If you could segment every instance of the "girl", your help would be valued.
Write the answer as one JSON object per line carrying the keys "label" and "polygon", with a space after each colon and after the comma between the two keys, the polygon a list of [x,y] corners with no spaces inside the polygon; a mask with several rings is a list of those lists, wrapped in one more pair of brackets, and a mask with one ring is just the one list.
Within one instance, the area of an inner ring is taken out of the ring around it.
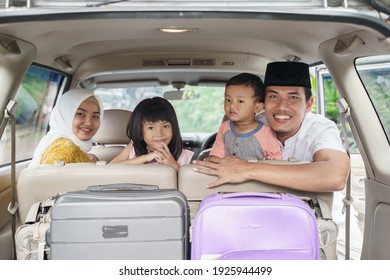
{"label": "girl", "polygon": [[177,171],[181,165],[190,163],[194,152],[184,149],[183,148],[182,140],[175,111],[172,105],[166,99],[159,97],[144,99],[137,105],[132,114],[127,127],[127,134],[131,141],[119,155],[110,162],[113,163],[118,163],[139,164],[155,162],[173,167]]}
{"label": "girl", "polygon": [[98,160],[94,155],[86,153],[92,148],[92,138],[97,131],[100,125],[100,120],[103,116],[103,105],[100,99],[92,93],[83,89],[72,89],[63,95],[53,109],[51,113],[49,122],[50,130],[41,140],[36,149],[32,160],[29,167],[34,167],[40,164],[52,164],[63,161],[64,163],[87,162],[93,162]]}

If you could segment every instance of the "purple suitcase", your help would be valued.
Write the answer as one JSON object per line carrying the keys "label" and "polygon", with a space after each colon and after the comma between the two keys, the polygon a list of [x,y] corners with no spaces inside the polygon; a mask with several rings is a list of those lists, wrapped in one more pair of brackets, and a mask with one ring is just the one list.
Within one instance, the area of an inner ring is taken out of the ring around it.
{"label": "purple suitcase", "polygon": [[278,193],[234,193],[222,194],[216,193],[205,197],[202,201],[192,226],[191,259],[261,260],[289,260],[293,259],[302,260],[319,259],[319,246],[317,224],[315,216],[311,208],[299,198],[293,195]]}

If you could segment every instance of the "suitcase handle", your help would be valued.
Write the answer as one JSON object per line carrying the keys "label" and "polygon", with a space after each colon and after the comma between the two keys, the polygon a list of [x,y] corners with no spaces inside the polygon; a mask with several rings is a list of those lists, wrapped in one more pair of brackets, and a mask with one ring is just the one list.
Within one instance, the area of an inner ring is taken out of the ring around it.
{"label": "suitcase handle", "polygon": [[270,198],[279,199],[281,198],[281,194],[277,193],[264,193],[246,192],[234,192],[232,193],[228,193],[222,194],[222,197],[225,198],[236,198],[251,197],[255,197]]}
{"label": "suitcase handle", "polygon": [[220,260],[260,260],[264,258],[265,255],[266,257],[267,251],[265,250],[256,250],[250,251],[246,250],[248,251],[230,251],[224,254],[217,259]]}
{"label": "suitcase handle", "polygon": [[95,192],[106,191],[118,190],[125,191],[156,191],[160,188],[156,185],[149,185],[137,184],[125,183],[119,184],[121,183],[117,184],[113,184],[97,185],[89,186],[87,187],[87,191]]}

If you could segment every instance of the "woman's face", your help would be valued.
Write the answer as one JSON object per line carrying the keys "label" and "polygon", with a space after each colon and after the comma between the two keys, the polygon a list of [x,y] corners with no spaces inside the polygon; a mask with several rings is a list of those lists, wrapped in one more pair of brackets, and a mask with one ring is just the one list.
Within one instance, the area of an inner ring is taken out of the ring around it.
{"label": "woman's face", "polygon": [[143,122],[142,129],[143,140],[144,140],[146,144],[149,151],[153,151],[164,146],[160,143],[164,142],[168,146],[171,141],[173,136],[173,132],[172,125],[169,121],[159,121],[155,122]]}
{"label": "woman's face", "polygon": [[73,120],[72,127],[73,132],[79,139],[83,141],[87,141],[91,139],[95,134],[100,125],[100,109],[97,103],[90,100],[85,100],[81,104],[77,110]]}

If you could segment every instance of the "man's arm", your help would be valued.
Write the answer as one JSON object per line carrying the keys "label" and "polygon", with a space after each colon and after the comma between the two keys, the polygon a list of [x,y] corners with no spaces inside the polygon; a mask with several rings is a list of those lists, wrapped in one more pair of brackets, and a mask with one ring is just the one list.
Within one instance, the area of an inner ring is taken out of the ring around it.
{"label": "man's arm", "polygon": [[[320,192],[340,191],[344,188],[350,168],[350,158],[344,153],[336,150],[324,149],[316,152],[313,157],[314,161],[310,163],[291,165],[278,165],[262,163],[252,163],[241,160],[236,157],[231,157],[221,158],[213,157],[209,158],[205,161],[194,161],[197,166],[194,171],[201,173],[218,176],[219,179],[208,186],[210,188],[216,187],[225,183],[240,183],[250,180],[254,180],[298,190]],[[202,166],[207,167],[209,168],[202,168]]]}

